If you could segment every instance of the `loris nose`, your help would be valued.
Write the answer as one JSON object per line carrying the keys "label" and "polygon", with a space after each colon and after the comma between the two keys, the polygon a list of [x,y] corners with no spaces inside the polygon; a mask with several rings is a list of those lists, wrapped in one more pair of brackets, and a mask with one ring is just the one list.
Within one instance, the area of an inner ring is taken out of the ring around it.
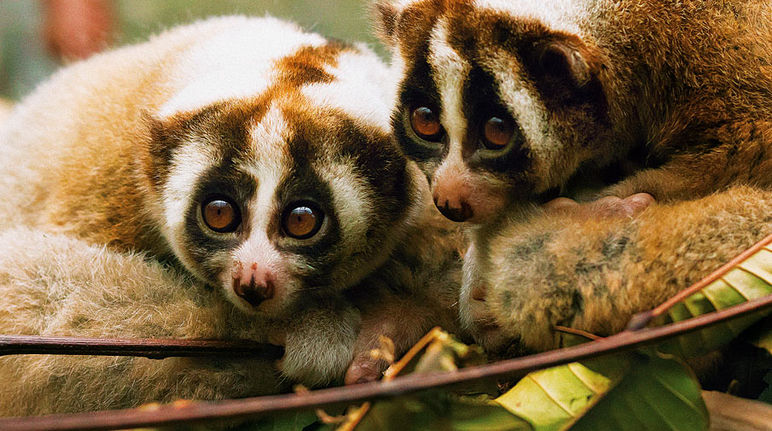
{"label": "loris nose", "polygon": [[435,194],[434,197],[434,202],[439,211],[447,218],[455,222],[462,222],[470,219],[473,215],[473,211],[470,205],[466,201],[462,199],[452,202],[450,200],[439,197]]}
{"label": "loris nose", "polygon": [[235,293],[246,301],[251,305],[255,307],[264,301],[273,297],[274,293],[274,282],[272,273],[266,268],[259,268],[258,263],[253,263],[246,268],[239,262],[235,264],[232,275],[233,279],[233,288]]}

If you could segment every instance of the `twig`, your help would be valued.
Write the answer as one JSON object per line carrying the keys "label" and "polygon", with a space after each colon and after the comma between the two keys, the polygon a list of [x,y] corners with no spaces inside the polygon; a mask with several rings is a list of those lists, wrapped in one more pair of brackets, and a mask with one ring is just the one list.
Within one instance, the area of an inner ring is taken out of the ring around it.
{"label": "twig", "polygon": [[283,356],[283,347],[243,340],[228,341],[216,340],[145,339],[114,339],[67,337],[21,336],[0,335],[0,356],[19,354],[56,354],[79,355],[120,356],[139,356],[154,359],[159,359],[176,356],[193,357],[230,355],[239,357],[256,356],[275,361]]}
{"label": "twig", "polygon": [[272,414],[341,406],[406,394],[428,389],[456,386],[475,381],[487,381],[521,377],[532,371],[650,345],[666,339],[700,330],[752,312],[761,312],[772,308],[772,294],[764,297],[715,312],[661,327],[645,328],[634,331],[628,330],[590,343],[499,362],[488,365],[465,368],[451,372],[428,374],[413,374],[397,378],[389,382],[377,382],[313,391],[306,394],[292,394],[260,397],[207,403],[201,402],[181,407],[165,407],[152,411],[133,409],[22,418],[12,418],[0,419],[0,429],[9,431],[66,430],[100,430],[187,424],[216,420],[250,419]]}

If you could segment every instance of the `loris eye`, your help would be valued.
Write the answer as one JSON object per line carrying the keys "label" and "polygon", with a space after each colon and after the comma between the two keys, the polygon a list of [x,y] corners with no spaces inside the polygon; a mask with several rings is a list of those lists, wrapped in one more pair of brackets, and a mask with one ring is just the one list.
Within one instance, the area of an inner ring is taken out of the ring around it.
{"label": "loris eye", "polygon": [[237,206],[227,198],[223,197],[217,197],[205,201],[202,205],[202,217],[207,227],[216,232],[221,233],[225,233],[234,232],[241,223],[240,213]]}
{"label": "loris eye", "polygon": [[440,140],[442,136],[442,127],[437,113],[429,107],[422,106],[412,110],[410,116],[411,126],[414,132],[421,138],[428,141],[436,142]]}
{"label": "loris eye", "polygon": [[315,235],[319,230],[324,219],[324,212],[314,204],[309,202],[302,202],[291,205],[286,209],[282,218],[282,227],[285,233],[292,238],[301,239],[306,239]]}
{"label": "loris eye", "polygon": [[483,145],[487,148],[493,150],[500,150],[507,146],[511,139],[514,133],[514,125],[512,120],[505,118],[493,116],[486,121],[483,126]]}

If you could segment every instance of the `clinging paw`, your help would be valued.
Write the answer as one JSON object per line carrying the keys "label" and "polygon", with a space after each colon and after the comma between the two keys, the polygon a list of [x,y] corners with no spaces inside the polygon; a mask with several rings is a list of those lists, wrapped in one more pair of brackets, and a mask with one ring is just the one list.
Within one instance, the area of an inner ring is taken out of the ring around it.
{"label": "clinging paw", "polygon": [[656,201],[649,193],[636,193],[623,199],[615,196],[607,196],[591,202],[581,204],[571,199],[563,197],[554,199],[548,202],[544,205],[544,209],[549,213],[569,213],[584,218],[634,217]]}

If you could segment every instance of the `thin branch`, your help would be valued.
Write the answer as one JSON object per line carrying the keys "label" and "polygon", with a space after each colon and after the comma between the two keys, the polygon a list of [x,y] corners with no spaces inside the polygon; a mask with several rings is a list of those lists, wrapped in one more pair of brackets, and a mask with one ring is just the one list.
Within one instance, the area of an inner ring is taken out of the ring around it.
{"label": "thin branch", "polygon": [[565,326],[557,325],[552,328],[557,332],[560,332],[577,336],[581,337],[588,340],[596,340],[604,338],[586,331],[574,328],[567,327]]}
{"label": "thin branch", "polygon": [[704,329],[753,312],[761,312],[772,309],[772,294],[764,297],[715,312],[661,327],[647,328],[633,331],[629,330],[593,342],[482,366],[470,367],[451,372],[427,374],[413,374],[397,378],[390,382],[375,382],[351,386],[318,390],[303,394],[290,394],[214,402],[199,402],[180,407],[165,406],[153,411],[134,409],[33,417],[0,419],[0,429],[11,431],[32,431],[101,430],[178,425],[215,420],[238,419],[252,419],[271,414],[285,413],[320,408],[327,408],[396,396],[428,389],[445,388],[480,380],[489,381],[504,378],[519,378],[535,370],[587,359],[607,354],[630,350],[657,343],[666,339]]}
{"label": "thin branch", "polygon": [[227,341],[217,340],[144,339],[116,339],[65,337],[27,336],[18,336],[0,335],[0,355],[31,354],[97,355],[102,356],[139,356],[154,359],[159,359],[176,356],[188,357],[219,356],[227,355],[240,357],[255,356],[271,360],[279,359],[283,354],[283,347],[244,340]]}

